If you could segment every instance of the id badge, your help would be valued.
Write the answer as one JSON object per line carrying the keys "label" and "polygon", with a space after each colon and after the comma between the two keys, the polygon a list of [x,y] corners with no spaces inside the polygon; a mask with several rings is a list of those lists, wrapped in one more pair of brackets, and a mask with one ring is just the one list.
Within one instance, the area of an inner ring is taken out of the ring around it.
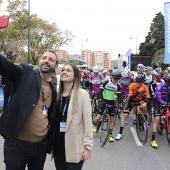
{"label": "id badge", "polygon": [[60,132],[66,132],[66,122],[60,122]]}
{"label": "id badge", "polygon": [[45,116],[47,113],[46,105],[44,103],[42,107],[43,115]]}

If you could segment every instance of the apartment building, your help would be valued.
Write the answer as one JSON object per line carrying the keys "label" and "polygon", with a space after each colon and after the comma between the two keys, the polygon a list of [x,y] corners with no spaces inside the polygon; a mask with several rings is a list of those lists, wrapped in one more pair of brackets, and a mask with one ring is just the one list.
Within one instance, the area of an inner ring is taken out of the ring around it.
{"label": "apartment building", "polygon": [[109,53],[110,52],[104,51],[94,51],[86,50],[82,50],[81,54],[82,58],[82,60],[83,60],[87,63],[88,67],[88,68],[93,69],[94,66],[98,66],[98,68],[108,69],[111,68],[111,57]]}
{"label": "apartment building", "polygon": [[[88,68],[93,69],[94,66],[98,66],[98,68],[108,69],[112,68],[111,61],[111,56],[109,52],[105,51],[93,51],[85,49],[87,50],[81,50],[81,55],[76,54],[72,55],[68,54],[65,50],[59,50],[55,53],[57,54],[59,60],[68,61],[73,60],[71,61],[75,61],[76,64],[80,62],[77,61],[83,61],[83,67],[84,67]],[[81,63],[80,66],[81,67],[82,67]]]}

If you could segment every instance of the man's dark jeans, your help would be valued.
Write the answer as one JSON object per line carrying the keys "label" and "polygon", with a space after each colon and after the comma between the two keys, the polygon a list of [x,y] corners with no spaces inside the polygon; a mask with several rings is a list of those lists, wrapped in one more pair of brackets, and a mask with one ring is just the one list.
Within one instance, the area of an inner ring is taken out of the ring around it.
{"label": "man's dark jeans", "polygon": [[32,142],[34,143],[23,141],[16,139],[6,137],[5,139],[4,146],[4,161],[6,165],[6,170],[25,170],[26,168],[26,166],[28,166],[28,170],[43,170],[44,164],[46,159],[47,143],[47,138],[45,137],[42,141],[38,142]]}

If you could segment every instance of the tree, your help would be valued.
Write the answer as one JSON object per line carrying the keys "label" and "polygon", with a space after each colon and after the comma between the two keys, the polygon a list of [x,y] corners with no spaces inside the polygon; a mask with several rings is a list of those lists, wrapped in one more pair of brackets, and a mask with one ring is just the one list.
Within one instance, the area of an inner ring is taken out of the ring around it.
{"label": "tree", "polygon": [[157,50],[159,50],[163,48],[164,48],[164,17],[160,11],[157,15],[156,13],[155,19],[154,17],[150,27],[150,32],[148,32],[148,34],[145,38],[145,42],[141,43],[139,47],[140,53],[138,54],[143,55],[152,55],[154,56]]}
{"label": "tree", "polygon": [[152,64],[154,68],[155,65],[156,66],[162,68],[163,71],[164,69],[165,71],[166,67],[170,66],[170,64],[164,64],[164,48],[163,48],[159,50],[158,49],[153,58]]}
{"label": "tree", "polygon": [[[24,7],[26,7],[27,1],[25,0],[18,0],[12,1],[8,0],[7,12],[9,12],[10,16],[10,23],[8,28],[6,29],[0,30],[0,51],[2,51],[6,54],[7,58],[12,59],[10,60],[14,61],[18,58],[16,57],[22,58],[20,55],[24,54],[23,51],[26,51],[26,47],[28,48],[27,40],[28,34],[28,10]],[[37,16],[37,14],[32,14],[30,17],[30,33],[31,31],[30,48],[31,56],[33,64],[36,65],[40,57],[44,51],[48,48],[54,48],[52,49],[57,50],[63,45],[69,45],[69,43],[71,43],[73,36],[72,32],[67,30],[63,32],[59,29],[55,23],[50,24],[50,23]]]}

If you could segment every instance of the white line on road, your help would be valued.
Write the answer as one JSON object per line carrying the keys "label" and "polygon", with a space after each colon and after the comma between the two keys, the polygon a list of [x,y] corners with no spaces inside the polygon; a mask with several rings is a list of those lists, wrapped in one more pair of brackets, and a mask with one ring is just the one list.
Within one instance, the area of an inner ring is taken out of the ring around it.
{"label": "white line on road", "polygon": [[143,144],[139,141],[136,131],[134,127],[130,127],[130,129],[135,140],[137,145],[139,146],[143,146]]}

